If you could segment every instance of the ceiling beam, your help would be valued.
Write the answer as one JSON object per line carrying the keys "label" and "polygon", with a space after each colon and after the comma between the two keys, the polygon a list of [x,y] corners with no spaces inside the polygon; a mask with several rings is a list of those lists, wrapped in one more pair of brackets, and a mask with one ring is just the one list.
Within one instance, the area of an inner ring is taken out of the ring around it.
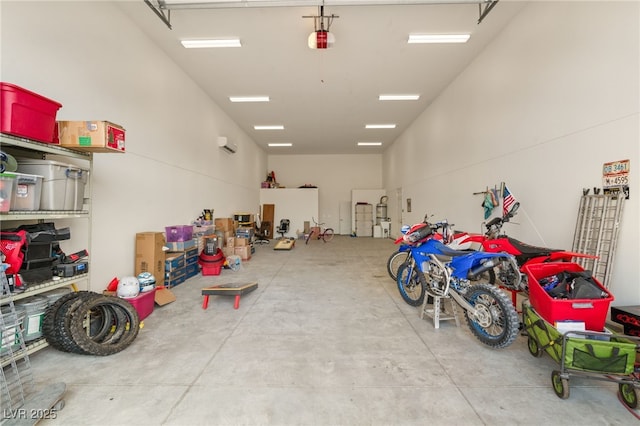
{"label": "ceiling beam", "polygon": [[[263,7],[299,7],[318,6],[321,0],[214,0],[157,0],[160,9],[172,10],[181,9],[213,9],[232,8]],[[383,5],[439,5],[472,4],[485,5],[485,16],[498,0],[324,0],[322,3],[326,6],[360,6]]]}

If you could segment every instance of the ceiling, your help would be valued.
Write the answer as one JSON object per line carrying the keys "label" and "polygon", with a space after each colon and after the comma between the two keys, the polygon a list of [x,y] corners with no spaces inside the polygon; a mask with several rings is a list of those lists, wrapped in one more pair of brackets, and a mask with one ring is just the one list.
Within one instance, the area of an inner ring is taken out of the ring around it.
{"label": "ceiling", "polygon": [[[323,6],[324,16],[336,15],[329,29],[335,37],[334,46],[328,49],[309,49],[307,39],[314,30],[314,20],[302,16],[319,15],[321,3],[312,1],[243,0],[239,3],[222,3],[216,0],[190,8],[159,9],[170,22],[171,30],[143,0],[133,2],[118,2],[119,7],[171,58],[260,146],[269,154],[345,154],[382,153],[486,46],[504,27],[522,7],[523,2],[503,0],[488,10],[486,3],[441,0],[437,2],[426,0],[393,1],[377,0],[327,0]],[[469,42],[462,44],[407,44],[409,34],[422,33],[448,34],[470,32]],[[184,49],[179,40],[240,37],[242,48]],[[269,95],[271,102],[253,103],[231,103],[229,96]],[[378,101],[380,94],[420,94],[419,101]],[[393,124],[397,125],[395,129],[365,129],[365,124]],[[254,125],[284,125],[284,130],[255,130]],[[382,142],[382,146],[357,147],[357,142]],[[268,147],[267,143],[292,143],[291,147]],[[165,5],[186,0],[166,0]],[[488,11],[479,23],[483,11]]]}

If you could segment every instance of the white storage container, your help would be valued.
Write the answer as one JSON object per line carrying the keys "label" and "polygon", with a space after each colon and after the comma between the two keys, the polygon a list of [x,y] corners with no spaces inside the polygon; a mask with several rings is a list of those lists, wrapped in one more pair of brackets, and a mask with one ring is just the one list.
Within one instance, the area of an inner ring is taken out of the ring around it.
{"label": "white storage container", "polygon": [[13,173],[16,177],[14,183],[11,202],[11,210],[30,211],[36,211],[40,209],[41,201],[41,193],[43,180],[43,176],[20,173]]}
{"label": "white storage container", "polygon": [[82,210],[84,202],[84,194],[85,188],[88,178],[89,171],[73,165],[51,160],[26,159],[18,160],[18,171],[22,173],[29,173],[43,176],[40,210]]}

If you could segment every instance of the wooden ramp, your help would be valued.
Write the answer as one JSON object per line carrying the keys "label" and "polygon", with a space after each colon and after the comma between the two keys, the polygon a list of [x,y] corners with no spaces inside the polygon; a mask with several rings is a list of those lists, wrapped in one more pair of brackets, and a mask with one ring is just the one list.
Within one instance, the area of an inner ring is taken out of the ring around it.
{"label": "wooden ramp", "polygon": [[288,239],[283,239],[278,241],[274,246],[274,250],[291,250],[295,245],[295,239],[291,238],[286,238]]}
{"label": "wooden ramp", "polygon": [[208,287],[202,289],[203,301],[203,309],[207,309],[210,295],[235,296],[234,309],[238,309],[241,295],[248,293],[256,289],[258,286],[258,282],[252,282],[250,283],[242,283],[220,284]]}

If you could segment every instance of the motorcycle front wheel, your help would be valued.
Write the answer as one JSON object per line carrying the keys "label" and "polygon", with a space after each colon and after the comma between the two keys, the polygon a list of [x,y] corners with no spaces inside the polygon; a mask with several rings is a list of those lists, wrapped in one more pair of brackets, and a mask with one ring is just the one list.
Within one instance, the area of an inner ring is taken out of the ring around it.
{"label": "motorcycle front wheel", "polygon": [[496,349],[507,347],[515,341],[519,330],[519,317],[509,297],[499,289],[493,286],[486,284],[477,284],[470,287],[465,295],[465,299],[476,309],[476,315],[471,315],[465,309],[465,318],[471,331],[483,344]]}
{"label": "motorcycle front wheel", "polygon": [[424,300],[426,284],[424,276],[412,263],[404,263],[398,268],[397,277],[397,284],[401,296],[406,303],[412,306],[421,306]]}
{"label": "motorcycle front wheel", "polygon": [[397,274],[399,267],[409,259],[410,253],[409,251],[395,251],[389,258],[387,262],[387,271],[390,277],[395,281],[397,281]]}

